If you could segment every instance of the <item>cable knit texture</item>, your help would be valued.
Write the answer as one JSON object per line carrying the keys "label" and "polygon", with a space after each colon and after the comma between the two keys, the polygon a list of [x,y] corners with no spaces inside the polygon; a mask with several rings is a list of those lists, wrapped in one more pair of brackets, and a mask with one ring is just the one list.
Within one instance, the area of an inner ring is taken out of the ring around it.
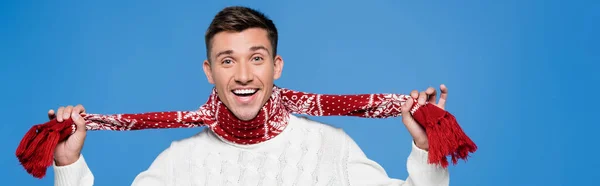
{"label": "cable knit texture", "polygon": [[[234,144],[222,139],[209,130],[205,130],[189,138],[173,142],[171,146],[161,153],[150,166],[147,170],[139,174],[131,184],[136,186],[173,185],[204,185],[208,186],[219,185],[296,185],[300,186],[309,185],[387,185],[422,186],[449,185],[449,177],[447,169],[434,165],[427,164],[427,152],[419,149],[413,144],[412,151],[407,159],[407,170],[410,176],[404,180],[390,178],[379,164],[369,159],[349,136],[340,129],[291,115],[289,124],[281,134],[268,141],[252,145]],[[55,185],[81,185],[85,186],[92,185],[95,178],[82,157],[72,165],[60,167],[54,166],[55,174]]]}

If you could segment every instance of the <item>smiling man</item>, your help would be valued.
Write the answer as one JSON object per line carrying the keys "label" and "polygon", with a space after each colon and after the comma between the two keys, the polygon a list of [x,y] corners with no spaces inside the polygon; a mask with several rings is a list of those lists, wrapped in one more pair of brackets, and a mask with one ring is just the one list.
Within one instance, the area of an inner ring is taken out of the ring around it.
{"label": "smiling man", "polygon": [[[258,11],[244,7],[226,7],[215,16],[205,36],[207,57],[202,67],[209,83],[214,84],[214,91],[226,110],[218,110],[216,125],[221,125],[215,130],[207,129],[191,137],[173,142],[170,147],[163,151],[148,168],[135,178],[132,185],[146,186],[161,185],[357,185],[418,186],[449,185],[449,175],[447,169],[427,163],[428,145],[426,133],[414,120],[408,112],[413,103],[411,98],[402,108],[402,121],[413,138],[412,151],[408,156],[406,165],[409,176],[404,179],[390,178],[381,166],[367,157],[353,140],[343,130],[321,123],[297,117],[279,109],[279,98],[273,82],[281,76],[284,62],[281,56],[277,55],[278,32],[272,21]],[[52,109],[48,113],[51,119],[55,118],[60,122],[72,117],[78,126],[76,132],[57,146],[55,153],[55,185],[93,185],[94,177],[81,154],[86,132],[84,119],[78,115],[85,112],[84,106],[72,106],[60,107],[56,114]],[[436,104],[436,91],[432,87],[423,92],[413,91],[410,96],[418,99],[421,104],[428,102],[444,109],[448,89],[442,85],[440,99]]]}

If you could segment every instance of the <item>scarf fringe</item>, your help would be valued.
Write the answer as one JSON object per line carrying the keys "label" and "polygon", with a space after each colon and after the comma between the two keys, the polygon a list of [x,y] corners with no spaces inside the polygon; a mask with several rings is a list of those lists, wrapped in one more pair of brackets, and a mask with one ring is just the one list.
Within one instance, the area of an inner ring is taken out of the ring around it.
{"label": "scarf fringe", "polygon": [[429,148],[428,157],[428,162],[431,164],[436,164],[446,168],[449,164],[446,157],[450,156],[454,165],[457,164],[459,159],[467,161],[469,157],[469,153],[474,153],[477,149],[477,147],[473,141],[463,132],[456,119],[452,114],[434,105],[426,104],[420,107],[413,115],[414,119],[425,128],[428,139]]}
{"label": "scarf fringe", "polygon": [[20,162],[27,172],[37,178],[43,178],[46,173],[47,167],[51,166],[53,162],[54,151],[58,143],[67,139],[74,131],[74,123],[71,118],[60,123],[55,119],[43,124],[36,125],[30,129],[22,140],[17,150],[16,154]]}

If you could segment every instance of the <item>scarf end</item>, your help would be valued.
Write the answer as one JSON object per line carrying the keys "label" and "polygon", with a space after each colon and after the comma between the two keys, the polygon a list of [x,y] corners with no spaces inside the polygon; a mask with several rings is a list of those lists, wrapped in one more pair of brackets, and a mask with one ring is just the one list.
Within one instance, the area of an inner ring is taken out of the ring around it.
{"label": "scarf end", "polygon": [[453,164],[456,165],[460,159],[467,161],[470,153],[474,153],[477,149],[476,145],[464,132],[453,115],[446,111],[432,104],[427,104],[421,106],[413,115],[414,119],[425,128],[428,137],[429,147],[429,153],[428,162],[431,164],[436,164],[446,168],[449,164],[447,157],[450,156]]}
{"label": "scarf end", "polygon": [[73,130],[72,126],[74,122],[70,119],[59,123],[55,119],[43,124],[33,126],[24,136],[16,150],[16,155],[20,163],[28,173],[36,178],[40,179],[45,176],[47,168],[52,165],[54,154],[57,144],[61,141],[65,140],[72,134]]}

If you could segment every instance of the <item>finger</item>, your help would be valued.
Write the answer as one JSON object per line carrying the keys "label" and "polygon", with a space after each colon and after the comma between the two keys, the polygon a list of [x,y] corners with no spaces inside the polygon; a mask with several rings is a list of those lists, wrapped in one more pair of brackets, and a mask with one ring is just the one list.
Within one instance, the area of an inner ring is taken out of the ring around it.
{"label": "finger", "polygon": [[55,117],[55,111],[52,109],[51,108],[48,112],[48,116],[49,120],[53,120]]}
{"label": "finger", "polygon": [[412,90],[410,94],[413,99],[417,99],[419,95],[419,92],[417,90],[413,90],[413,92]]}
{"label": "finger", "polygon": [[423,105],[424,105],[427,98],[427,95],[425,91],[421,91],[423,92],[420,92],[418,100],[418,104]]}
{"label": "finger", "polygon": [[443,84],[441,85],[440,86],[441,93],[440,98],[438,104],[438,106],[442,108],[442,109],[445,108],[445,104],[447,100],[448,94],[448,88]]}
{"label": "finger", "polygon": [[56,118],[58,122],[62,122],[63,121],[62,117],[64,112],[64,107],[59,107],[57,111]]}
{"label": "finger", "polygon": [[435,103],[436,101],[436,96],[437,92],[435,88],[431,87],[430,87],[426,90],[426,94],[428,95],[427,103],[428,102],[431,104],[437,104]]}
{"label": "finger", "polygon": [[79,104],[74,107],[72,112],[78,114],[85,113],[85,108],[80,104]]}
{"label": "finger", "polygon": [[70,105],[68,106],[64,109],[63,116],[63,120],[65,120],[69,119],[73,108],[74,107]]}

